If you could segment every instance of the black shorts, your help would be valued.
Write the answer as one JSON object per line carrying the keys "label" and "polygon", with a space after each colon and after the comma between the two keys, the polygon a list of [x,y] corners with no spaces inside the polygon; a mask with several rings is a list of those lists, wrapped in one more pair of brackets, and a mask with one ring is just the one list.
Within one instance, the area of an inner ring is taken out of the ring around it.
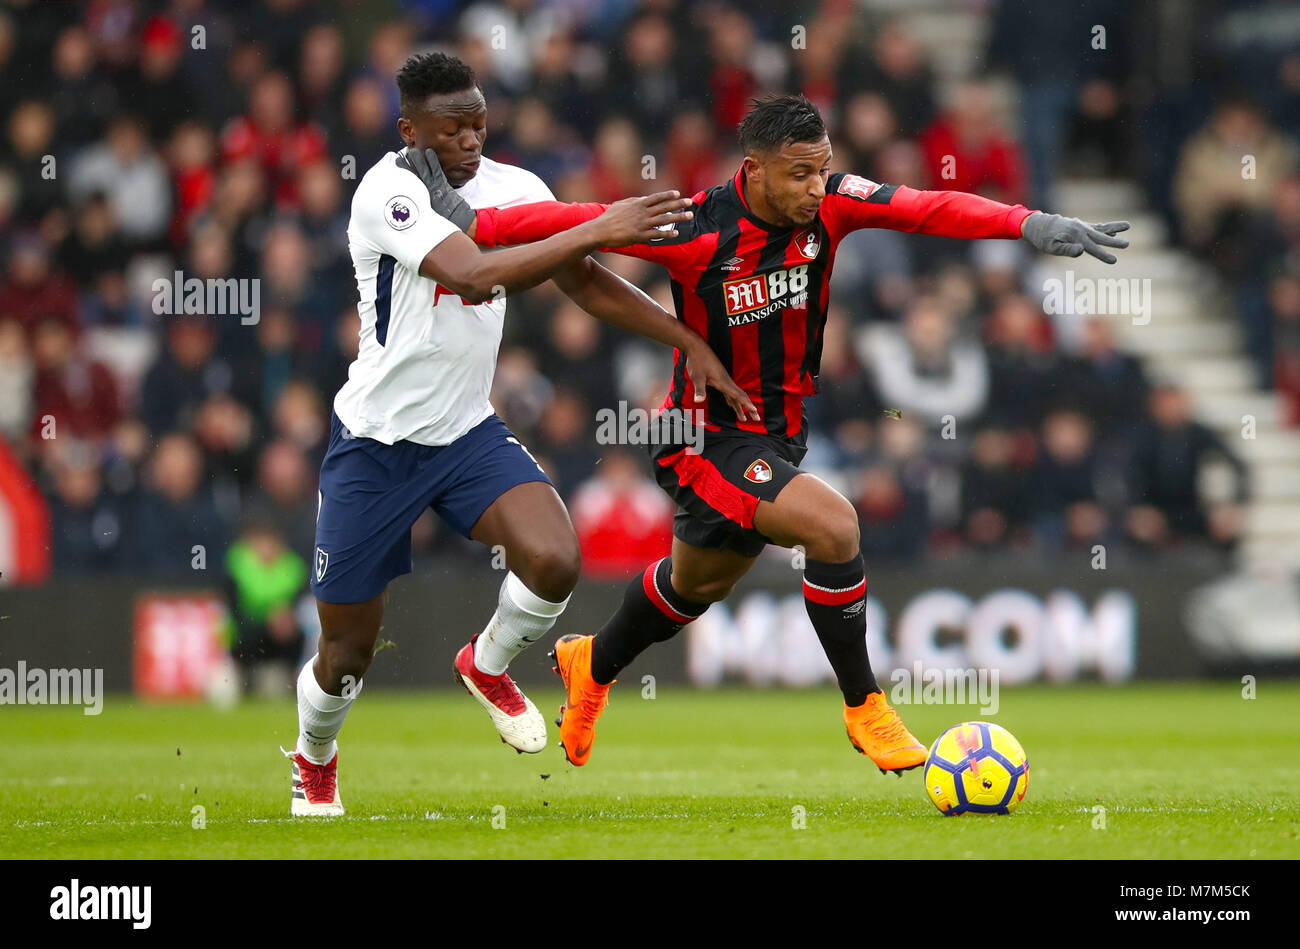
{"label": "black shorts", "polygon": [[679,508],[674,521],[674,536],[686,543],[700,548],[727,550],[751,557],[757,556],[771,540],[755,529],[752,521],[759,500],[774,501],[782,489],[800,472],[798,466],[808,448],[765,435],[729,431],[723,434],[704,433],[702,452],[680,443],[655,445],[651,451],[655,480],[673,499]]}

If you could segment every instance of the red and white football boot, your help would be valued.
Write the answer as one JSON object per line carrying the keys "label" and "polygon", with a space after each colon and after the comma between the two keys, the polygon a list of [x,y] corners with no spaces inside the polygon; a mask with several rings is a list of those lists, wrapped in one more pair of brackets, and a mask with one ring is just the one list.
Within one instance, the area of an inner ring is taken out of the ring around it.
{"label": "red and white football boot", "polygon": [[502,742],[512,747],[519,753],[538,753],[546,747],[546,725],[543,717],[533,702],[519,690],[507,672],[492,676],[482,672],[474,664],[474,649],[477,635],[457,653],[453,671],[458,682],[487,710]]}

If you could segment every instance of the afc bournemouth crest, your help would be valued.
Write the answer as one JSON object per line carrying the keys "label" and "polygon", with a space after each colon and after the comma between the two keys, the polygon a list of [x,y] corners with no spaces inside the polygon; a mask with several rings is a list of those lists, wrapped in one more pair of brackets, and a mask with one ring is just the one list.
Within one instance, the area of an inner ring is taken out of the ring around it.
{"label": "afc bournemouth crest", "polygon": [[820,248],[819,240],[815,231],[811,231],[797,238],[796,244],[801,254],[806,258],[810,260],[816,259]]}
{"label": "afc bournemouth crest", "polygon": [[772,469],[768,463],[762,459],[758,459],[751,463],[746,470],[744,475],[746,479],[754,483],[765,483],[771,481],[773,474]]}

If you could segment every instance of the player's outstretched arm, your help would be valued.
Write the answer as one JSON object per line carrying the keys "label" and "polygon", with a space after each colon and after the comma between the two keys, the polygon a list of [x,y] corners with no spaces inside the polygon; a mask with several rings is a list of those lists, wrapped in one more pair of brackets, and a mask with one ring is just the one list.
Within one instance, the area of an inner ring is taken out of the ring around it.
{"label": "player's outstretched arm", "polygon": [[1129,228],[1128,222],[1120,221],[1091,225],[1074,218],[1027,209],[1020,205],[1009,205],[966,192],[912,189],[906,186],[880,185],[857,176],[846,175],[836,181],[822,206],[822,218],[830,230],[842,233],[865,227],[880,227],[909,232],[972,239],[1024,239],[1046,254],[1077,257],[1086,252],[1107,263],[1114,263],[1116,258],[1102,247],[1126,248],[1129,242],[1113,235]]}
{"label": "player's outstretched arm", "polygon": [[706,387],[713,387],[721,393],[735,413],[738,420],[760,420],[761,416],[751,400],[726,371],[720,360],[702,337],[666,311],[642,291],[588,257],[569,267],[556,272],[554,279],[559,289],[590,314],[602,321],[679,349],[687,357],[686,371],[691,380],[697,403],[707,400]]}
{"label": "player's outstretched arm", "polygon": [[649,241],[653,237],[677,234],[672,225],[691,219],[690,200],[680,198],[677,191],[667,191],[645,197],[629,198],[611,205],[598,217],[537,242],[485,254],[465,234],[453,233],[430,250],[420,265],[420,274],[435,280],[471,303],[479,303],[531,287],[551,277],[558,269],[575,264],[595,249]]}

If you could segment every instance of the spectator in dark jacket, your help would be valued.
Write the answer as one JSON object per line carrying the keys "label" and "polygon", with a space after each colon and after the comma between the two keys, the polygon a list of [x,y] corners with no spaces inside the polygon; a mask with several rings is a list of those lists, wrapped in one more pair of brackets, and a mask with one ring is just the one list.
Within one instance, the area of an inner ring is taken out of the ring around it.
{"label": "spectator in dark jacket", "polygon": [[145,376],[140,393],[139,414],[151,430],[156,433],[188,428],[192,423],[200,407],[210,394],[229,392],[232,382],[232,371],[225,361],[214,357],[216,339],[211,317],[168,317],[166,348]]}
{"label": "spectator in dark jacket", "polygon": [[1009,294],[998,300],[988,320],[988,351],[990,394],[987,409],[987,420],[1013,429],[1036,430],[1059,393],[1059,358],[1053,349],[1051,328],[1040,307],[1023,294]]}
{"label": "spectator in dark jacket", "polygon": [[1043,424],[1041,461],[1033,474],[1036,531],[1043,542],[1053,546],[1095,543],[1101,539],[1107,522],[1097,497],[1097,462],[1091,423],[1077,411],[1062,410],[1051,413]]}
{"label": "spectator in dark jacket", "polygon": [[101,572],[116,571],[124,565],[124,528],[121,505],[112,495],[104,491],[100,468],[94,451],[85,445],[79,445],[59,453],[60,460],[54,465],[54,493],[50,500],[51,535],[54,570],[64,573]]}
{"label": "spectator in dark jacket", "polygon": [[[1143,545],[1160,545],[1173,538],[1209,539],[1223,546],[1233,546],[1242,528],[1241,506],[1249,497],[1248,473],[1243,463],[1211,429],[1193,420],[1186,394],[1177,386],[1165,384],[1155,389],[1149,400],[1151,418],[1136,435],[1130,475],[1130,507],[1127,520],[1130,534]],[[1207,505],[1198,488],[1198,476],[1205,461],[1217,457],[1234,469],[1235,485],[1231,502]]]}
{"label": "spectator in dark jacket", "polygon": [[967,542],[978,548],[991,548],[1025,539],[1027,521],[1031,513],[1030,480],[1029,468],[1035,456],[1032,439],[1018,437],[1006,429],[991,427],[982,430],[974,437],[972,452],[961,473],[962,529]]}
{"label": "spectator in dark jacket", "polygon": [[193,578],[195,583],[209,583],[205,570],[218,570],[229,533],[203,475],[203,462],[198,448],[190,437],[178,433],[165,436],[159,442],[149,465],[148,487],[140,494],[129,522],[133,569],[174,579]]}
{"label": "spectator in dark jacket", "polygon": [[1063,366],[1062,399],[1081,409],[1093,422],[1100,442],[1110,442],[1130,436],[1140,416],[1138,410],[1146,404],[1149,386],[1138,359],[1116,350],[1112,327],[1105,319],[1093,318],[1084,325],[1082,352],[1078,356],[1067,359]]}

